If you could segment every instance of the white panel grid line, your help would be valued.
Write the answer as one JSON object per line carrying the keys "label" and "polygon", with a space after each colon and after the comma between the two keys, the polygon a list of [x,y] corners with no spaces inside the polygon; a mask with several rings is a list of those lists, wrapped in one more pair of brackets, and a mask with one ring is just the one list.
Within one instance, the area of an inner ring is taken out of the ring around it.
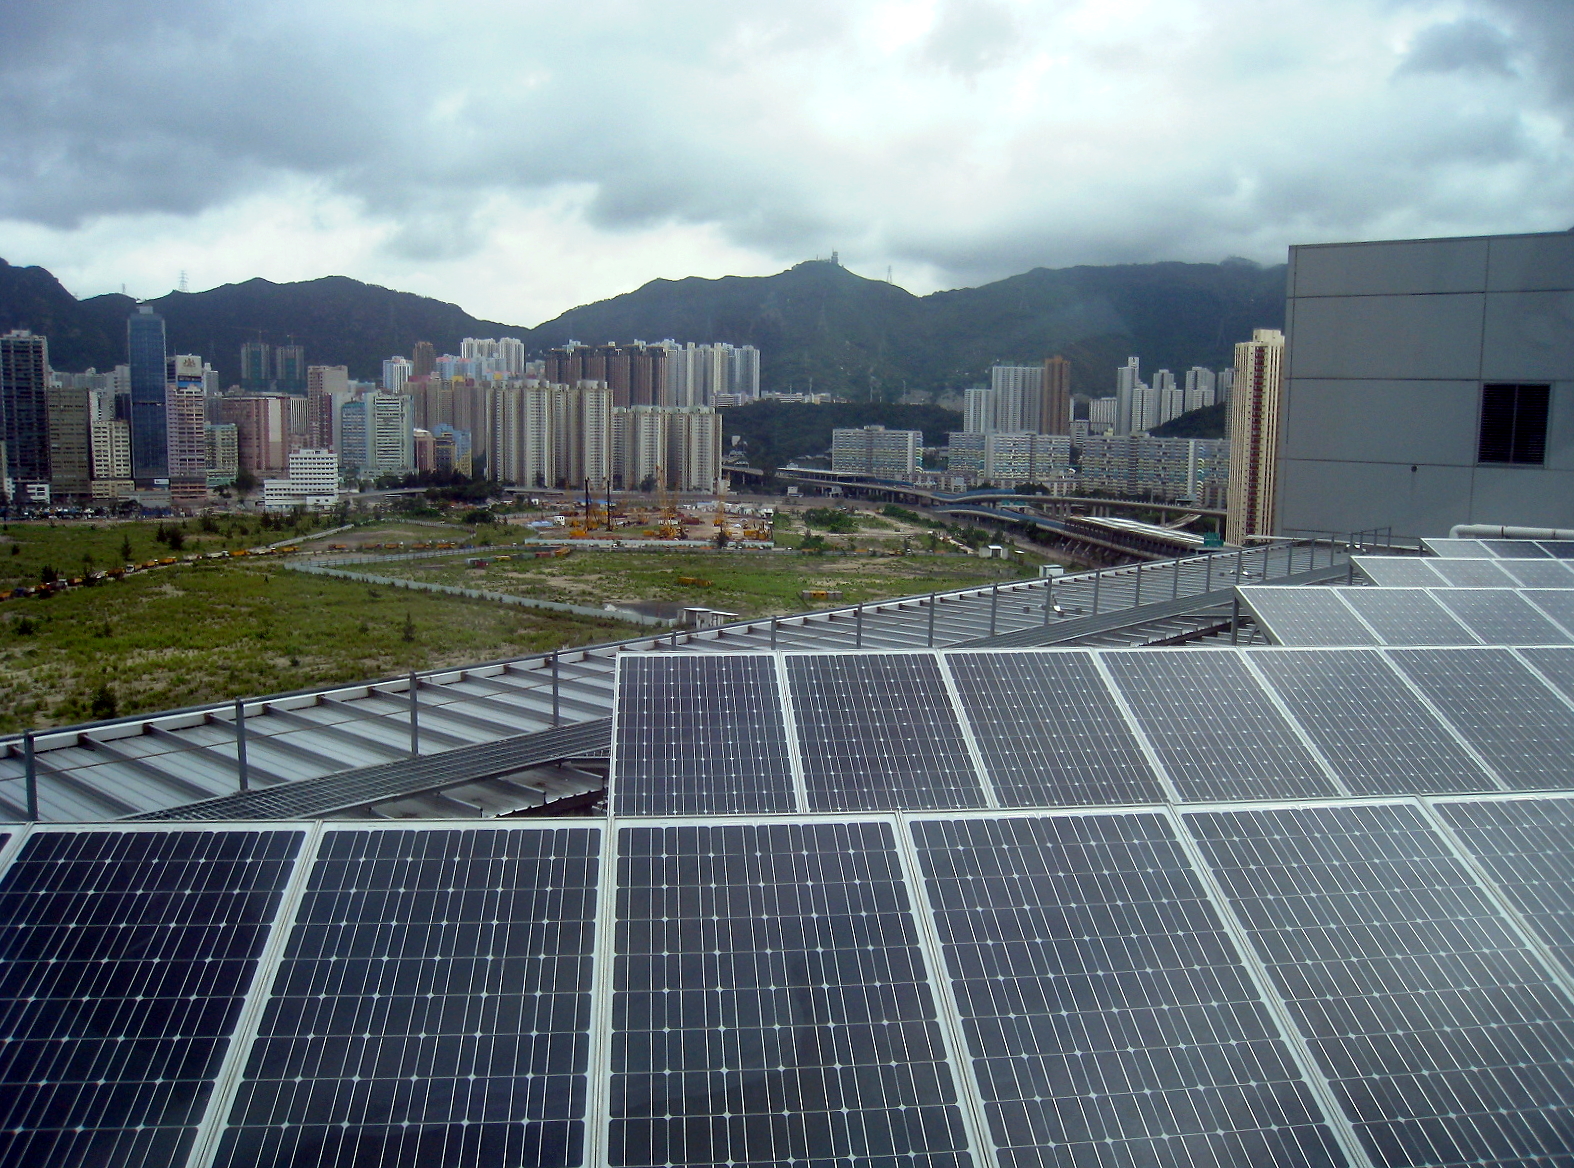
{"label": "white panel grid line", "polygon": [[1574,697],[1569,696],[1540,669],[1534,663],[1520,648],[1509,648],[1508,652],[1523,666],[1530,671],[1537,681],[1554,694],[1559,701],[1574,710]]}
{"label": "white panel grid line", "polygon": [[613,1006],[616,940],[617,836],[621,820],[609,817],[603,828],[600,848],[594,933],[591,946],[592,966],[590,997],[590,1035],[586,1066],[588,1075],[585,1115],[584,1165],[605,1165],[607,1138],[610,1131]]}
{"label": "white panel grid line", "polygon": [[4,881],[7,872],[13,860],[20,852],[36,825],[24,823],[20,824],[0,826],[0,835],[7,835],[11,836],[0,849],[0,884]]}
{"label": "white panel grid line", "polygon": [[937,664],[946,693],[958,722],[963,740],[982,789],[986,808],[998,809],[1000,804],[993,781],[969,720],[954,678],[951,674],[949,660],[946,653],[936,653]]}
{"label": "white panel grid line", "polygon": [[1169,803],[1178,804],[1182,802],[1174,783],[1157,751],[1109,670],[1101,653],[1094,652],[1092,658],[1096,669],[1106,689],[1119,709],[1144,756],[1157,777]]}
{"label": "white panel grid line", "polygon": [[1574,642],[1574,629],[1567,623],[1556,616],[1545,607],[1537,602],[1530,593],[1538,591],[1548,591],[1544,589],[1519,589],[1518,593],[1534,610],[1540,614]]}
{"label": "white panel grid line", "polygon": [[250,1057],[252,1045],[270,997],[315,863],[324,828],[323,820],[309,826],[295,857],[295,866],[281,894],[274,919],[256,963],[250,985],[214,1082],[202,1121],[197,1130],[187,1163],[189,1168],[209,1168],[216,1154],[237,1090]]}
{"label": "white panel grid line", "polygon": [[810,808],[805,769],[802,758],[795,710],[786,665],[786,653],[774,653],[772,657],[783,714],[788,753],[792,775],[795,804],[800,813],[808,812]]}
{"label": "white panel grid line", "polygon": [[1187,824],[1185,814],[1179,807],[1166,808],[1174,833],[1198,878],[1258,995],[1271,1014],[1285,1044],[1322,1110],[1324,1117],[1352,1168],[1378,1168],[1369,1156],[1332,1085],[1322,1072],[1308,1042],[1295,1022],[1287,1005],[1278,992],[1243,923],[1239,918]]}
{"label": "white panel grid line", "polygon": [[1358,622],[1368,630],[1375,639],[1378,646],[1385,646],[1389,644],[1386,638],[1347,600],[1345,595],[1346,589],[1336,587],[1328,590],[1334,593],[1340,602],[1354,617]]}
{"label": "white panel grid line", "polygon": [[1348,785],[1292,712],[1249,653],[1240,653],[1240,660],[1244,666],[1319,767],[1341,795],[1348,796],[1353,794]]}
{"label": "white panel grid line", "polygon": [[975,1165],[999,1164],[998,1152],[989,1133],[989,1125],[982,1109],[984,1096],[976,1074],[975,1060],[970,1055],[961,1013],[955,999],[955,988],[935,925],[935,913],[915,850],[910,823],[903,813],[892,815],[898,857],[910,895],[910,906],[917,926],[919,942],[943,1034]]}
{"label": "white panel grid line", "polygon": [[625,654],[619,652],[614,657],[613,684],[611,706],[611,718],[605,801],[605,813],[608,820],[612,816],[618,794],[617,777],[620,712],[621,702],[618,698],[622,691]]}

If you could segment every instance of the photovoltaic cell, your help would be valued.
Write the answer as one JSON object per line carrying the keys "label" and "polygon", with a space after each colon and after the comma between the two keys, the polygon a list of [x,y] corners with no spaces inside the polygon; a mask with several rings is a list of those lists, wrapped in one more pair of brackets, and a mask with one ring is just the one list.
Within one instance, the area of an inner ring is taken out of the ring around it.
{"label": "photovoltaic cell", "polygon": [[1538,545],[1552,557],[1560,559],[1574,559],[1574,541],[1538,541]]}
{"label": "photovoltaic cell", "polygon": [[1420,543],[1435,556],[1442,558],[1495,558],[1493,553],[1480,541],[1424,538]]}
{"label": "photovoltaic cell", "polygon": [[1479,644],[1476,638],[1438,604],[1427,590],[1386,588],[1342,589],[1345,599],[1389,645],[1408,646],[1450,646]]}
{"label": "photovoltaic cell", "polygon": [[1502,589],[1462,589],[1437,591],[1434,598],[1452,612],[1486,643],[1496,645],[1533,645],[1568,644],[1570,638],[1514,591]]}
{"label": "photovoltaic cell", "polygon": [[911,827],[1001,1168],[1152,1166],[1162,1168],[1339,1165],[1346,1162],[1166,819],[1154,813],[916,822]]}
{"label": "photovoltaic cell", "polygon": [[1338,791],[1236,655],[1204,651],[1168,652],[1144,651],[1104,653],[1103,658],[1159,756],[1181,798],[1189,801],[1332,796]]}
{"label": "photovoltaic cell", "polygon": [[1567,631],[1574,633],[1574,590],[1540,590],[1526,590],[1522,595]]}
{"label": "photovoltaic cell", "polygon": [[1548,559],[1535,560],[1503,560],[1497,562],[1497,566],[1510,575],[1524,588],[1552,588],[1563,589],[1574,588],[1574,572],[1563,561]]}
{"label": "photovoltaic cell", "polygon": [[1501,569],[1495,560],[1450,559],[1433,559],[1428,567],[1442,578],[1445,584],[1457,588],[1510,588],[1516,586],[1516,581]]}
{"label": "photovoltaic cell", "polygon": [[926,809],[983,806],[984,797],[935,656],[927,654],[789,655],[786,662],[811,811]]}
{"label": "photovoltaic cell", "polygon": [[1162,803],[1164,792],[1090,655],[1084,652],[1048,652],[1040,653],[951,653],[946,659],[1001,805],[1040,806],[1119,803]]}
{"label": "photovoltaic cell", "polygon": [[214,1162],[224,1168],[405,1168],[479,1168],[496,1165],[566,1168],[583,1162],[592,943],[600,829],[590,827],[453,830],[336,830],[325,833]]}
{"label": "photovoltaic cell", "polygon": [[1190,828],[1376,1165],[1549,1165],[1570,1163],[1574,1151],[1574,1007],[1467,872],[1411,805],[1369,805],[1186,814]]}
{"label": "photovoltaic cell", "polygon": [[1339,590],[1328,588],[1282,587],[1259,587],[1242,588],[1241,596],[1274,641],[1279,644],[1319,646],[1338,645],[1369,646],[1380,642],[1340,599]]}
{"label": "photovoltaic cell", "polygon": [[1567,698],[1574,701],[1574,647],[1555,648],[1531,648],[1524,650],[1522,655]]}
{"label": "photovoltaic cell", "polygon": [[1574,755],[1569,748],[1574,739],[1574,711],[1505,648],[1479,648],[1445,652],[1393,651],[1390,658],[1409,676],[1512,789],[1555,789],[1574,785]]}
{"label": "photovoltaic cell", "polygon": [[625,654],[620,657],[613,792],[618,814],[651,815],[790,812],[797,809],[784,718],[774,659],[759,655],[659,655]]}
{"label": "photovoltaic cell", "polygon": [[151,1168],[184,1165],[304,834],[300,831],[106,832],[35,832],[0,881],[0,1087],[0,1164],[8,1166]]}
{"label": "photovoltaic cell", "polygon": [[1496,556],[1507,559],[1518,559],[1539,557],[1549,555],[1548,551],[1537,542],[1526,540],[1482,540],[1482,545]]}
{"label": "photovoltaic cell", "polygon": [[1356,568],[1375,584],[1382,587],[1437,587],[1446,582],[1442,576],[1432,570],[1432,560],[1401,556],[1356,556],[1354,560]]}
{"label": "photovoltaic cell", "polygon": [[694,1165],[916,1168],[968,1168],[972,1161],[891,827],[887,822],[626,827],[620,829],[608,1164],[623,1168]]}
{"label": "photovoltaic cell", "polygon": [[1378,653],[1356,650],[1295,651],[1257,650],[1250,657],[1354,794],[1369,795],[1483,791],[1498,790],[1497,783],[1476,764]]}
{"label": "photovoltaic cell", "polygon": [[1480,862],[1488,875],[1570,973],[1574,975],[1574,800],[1540,799],[1439,803],[1437,810],[1469,852]]}

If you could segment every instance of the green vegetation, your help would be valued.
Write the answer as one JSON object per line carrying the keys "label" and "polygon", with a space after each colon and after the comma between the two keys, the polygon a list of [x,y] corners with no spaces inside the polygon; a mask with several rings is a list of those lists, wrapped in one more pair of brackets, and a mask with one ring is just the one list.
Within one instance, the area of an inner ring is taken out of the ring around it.
{"label": "green vegetation", "polygon": [[728,439],[737,434],[745,440],[751,466],[774,468],[796,458],[823,454],[830,449],[832,429],[879,424],[891,429],[922,429],[927,445],[943,445],[948,432],[961,429],[963,417],[959,412],[930,405],[903,405],[869,402],[814,405],[770,400],[722,410],[723,428]]}
{"label": "green vegetation", "polygon": [[643,629],[625,623],[508,608],[489,603],[389,589],[282,570],[277,562],[224,560],[174,566],[37,599],[9,600],[0,605],[0,732],[160,710],[207,701],[372,678],[422,668],[456,665],[635,635]]}
{"label": "green vegetation", "polygon": [[1153,436],[1182,438],[1217,439],[1225,437],[1228,414],[1228,404],[1221,402],[1213,405],[1186,412],[1150,431]]}
{"label": "green vegetation", "polygon": [[[1013,578],[1026,569],[1005,561],[987,561],[959,554],[879,554],[795,555],[781,551],[771,552],[661,549],[657,550],[577,551],[567,558],[494,560],[484,569],[473,569],[453,560],[405,561],[383,565],[357,565],[355,571],[469,587],[582,605],[649,602],[712,607],[747,617],[781,614],[832,604],[881,599]],[[801,590],[841,589],[843,601],[805,604]],[[707,583],[679,584],[679,578]]]}

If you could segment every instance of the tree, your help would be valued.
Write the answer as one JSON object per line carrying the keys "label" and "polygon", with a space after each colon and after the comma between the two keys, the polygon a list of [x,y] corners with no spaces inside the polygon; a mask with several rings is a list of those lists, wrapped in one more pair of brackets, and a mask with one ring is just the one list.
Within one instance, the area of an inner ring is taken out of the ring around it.
{"label": "tree", "polygon": [[255,490],[258,484],[254,473],[248,467],[241,467],[238,471],[234,484],[235,490],[242,500]]}
{"label": "tree", "polygon": [[408,643],[413,643],[416,638],[416,629],[412,614],[407,611],[402,630],[402,639]]}
{"label": "tree", "polygon": [[718,530],[713,538],[713,542],[717,549],[725,549],[731,540],[725,529]]}
{"label": "tree", "polygon": [[104,720],[111,719],[117,716],[118,708],[117,698],[107,682],[102,682],[92,696],[89,709],[91,715],[94,720]]}
{"label": "tree", "polygon": [[121,561],[129,563],[132,559],[132,549],[128,534],[124,535],[120,549]]}

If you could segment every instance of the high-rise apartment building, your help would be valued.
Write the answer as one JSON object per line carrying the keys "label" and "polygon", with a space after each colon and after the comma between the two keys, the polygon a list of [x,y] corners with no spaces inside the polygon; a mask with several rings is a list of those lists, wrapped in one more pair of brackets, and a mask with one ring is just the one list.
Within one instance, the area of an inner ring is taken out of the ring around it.
{"label": "high-rise apartment building", "polygon": [[303,346],[292,344],[276,346],[273,353],[274,388],[276,392],[296,396],[304,396],[307,390],[307,368]]}
{"label": "high-rise apartment building", "polygon": [[129,421],[108,418],[91,421],[89,426],[91,491],[94,498],[118,498],[130,495],[134,489],[131,432]]}
{"label": "high-rise apartment building", "polygon": [[957,432],[949,434],[948,465],[949,472],[973,483],[990,482],[998,486],[1013,486],[1024,483],[1042,483],[1059,480],[1068,476],[1071,466],[1071,440],[1069,436],[1026,433],[978,433]]}
{"label": "high-rise apartment building", "polygon": [[90,390],[74,386],[57,386],[47,390],[48,435],[51,496],[80,498],[91,495]]}
{"label": "high-rise apartment building", "polygon": [[333,449],[335,441],[335,421],[338,405],[349,398],[351,394],[347,366],[310,366],[307,371],[307,417],[303,438],[307,447],[314,449]]}
{"label": "high-rise apartment building", "polygon": [[414,469],[412,409],[410,399],[404,396],[374,392],[364,395],[366,447],[364,470],[373,475],[410,473]]}
{"label": "high-rise apartment building", "polygon": [[1072,417],[1071,362],[1059,354],[1045,359],[1043,364],[1042,391],[1038,432],[1047,435],[1069,435]]}
{"label": "high-rise apartment building", "polygon": [[970,386],[964,392],[964,431],[972,433],[990,433],[998,430],[996,404],[997,398],[991,386]]}
{"label": "high-rise apartment building", "polygon": [[414,374],[413,364],[403,356],[395,356],[382,361],[381,386],[385,391],[393,393],[403,393],[406,384]]}
{"label": "high-rise apartment building", "polygon": [[1081,441],[1078,489],[1084,491],[1102,491],[1131,497],[1190,502],[1202,507],[1217,508],[1225,505],[1229,476],[1229,444],[1217,439],[1160,438],[1143,435],[1090,435]]}
{"label": "high-rise apartment building", "polygon": [[235,482],[239,471],[237,427],[233,423],[205,425],[206,461],[207,481],[210,489],[228,486]]}
{"label": "high-rise apartment building", "polygon": [[917,470],[922,443],[922,432],[914,430],[887,430],[884,426],[873,425],[860,428],[833,429],[831,452],[833,471],[841,473],[862,473],[884,478],[910,480]]}
{"label": "high-rise apartment building", "polygon": [[1124,365],[1116,369],[1116,413],[1115,430],[1118,435],[1131,434],[1136,427],[1133,416],[1135,391],[1142,385],[1140,377],[1140,362],[1138,357],[1132,355]]}
{"label": "high-rise apartment building", "polygon": [[1216,375],[1206,367],[1194,366],[1186,374],[1184,388],[1183,412],[1187,412],[1215,405],[1216,383]]}
{"label": "high-rise apartment building", "polygon": [[168,477],[168,452],[165,407],[168,369],[164,319],[149,307],[143,305],[128,319],[128,353],[133,465],[134,476],[139,486],[166,485]]}
{"label": "high-rise apartment building", "polygon": [[1089,413],[1088,420],[1090,432],[1097,434],[1115,430],[1118,425],[1118,397],[1093,398],[1089,403]]}
{"label": "high-rise apartment building", "polygon": [[417,341],[412,351],[412,377],[428,377],[432,375],[435,369],[436,357],[435,349],[431,343],[426,341]]}
{"label": "high-rise apartment building", "polygon": [[4,471],[8,494],[18,500],[47,500],[51,478],[50,455],[47,426],[49,374],[47,339],[25,330],[14,330],[0,338],[0,439],[3,443]]}
{"label": "high-rise apartment building", "polygon": [[177,355],[170,358],[165,407],[167,451],[166,464],[173,503],[179,506],[198,506],[206,499],[207,477],[205,414],[206,392],[203,359],[196,355]]}
{"label": "high-rise apartment building", "polygon": [[328,450],[305,449],[292,452],[289,457],[287,478],[264,481],[264,508],[270,511],[285,511],[300,507],[310,510],[327,510],[337,503],[338,461],[335,452]]}
{"label": "high-rise apartment building", "polygon": [[239,466],[259,479],[281,475],[285,470],[289,448],[289,399],[282,394],[228,396],[217,400],[216,407],[216,421],[237,425]]}
{"label": "high-rise apartment building", "polygon": [[1256,329],[1252,341],[1237,343],[1230,420],[1230,476],[1226,538],[1231,543],[1240,543],[1248,536],[1269,534],[1273,531],[1282,382],[1282,369],[1285,340],[1283,332],[1271,329]]}

